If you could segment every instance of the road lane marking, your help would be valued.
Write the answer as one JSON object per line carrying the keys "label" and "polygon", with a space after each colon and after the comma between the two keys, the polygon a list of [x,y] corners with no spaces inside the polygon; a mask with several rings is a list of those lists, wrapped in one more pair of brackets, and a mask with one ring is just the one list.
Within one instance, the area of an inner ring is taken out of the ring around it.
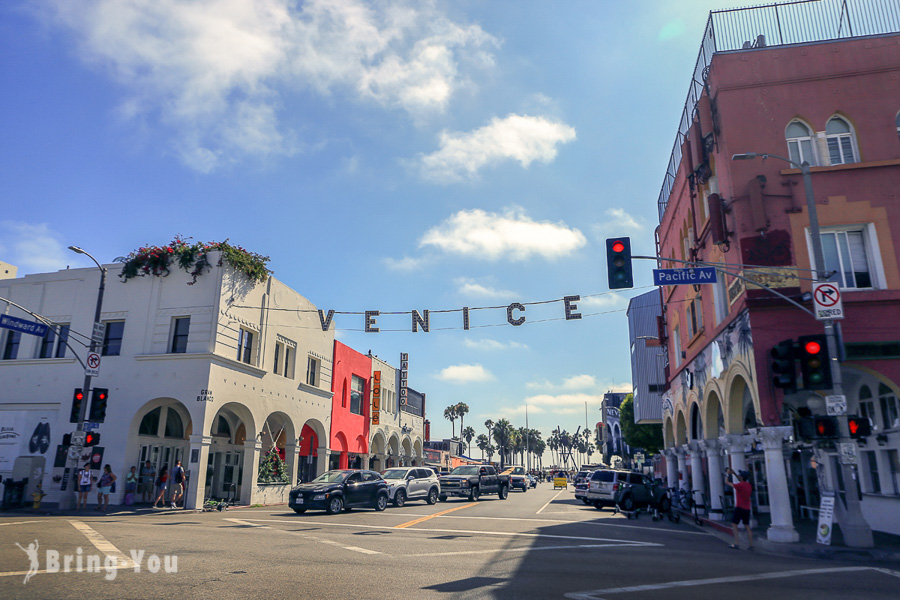
{"label": "road lane marking", "polygon": [[411,526],[452,512],[473,506],[477,503],[469,503],[455,507],[430,515],[425,516],[394,527],[396,529],[406,528]]}
{"label": "road lane marking", "polygon": [[548,506],[566,490],[561,490],[535,513],[536,514],[541,514],[542,511]]}
{"label": "road lane marking", "polygon": [[87,538],[97,549],[108,557],[116,558],[117,564],[125,568],[136,566],[132,559],[127,556],[120,551],[101,534],[83,522],[70,520],[69,522]]}
{"label": "road lane marking", "polygon": [[0,526],[5,526],[18,525],[35,523],[39,523],[42,521],[24,521],[22,522],[16,522],[0,523]]}
{"label": "road lane marking", "polygon": [[269,528],[268,526],[260,525],[247,521],[238,519],[230,518],[223,519],[232,522],[239,525],[248,526],[258,528]]}
{"label": "road lane marking", "polygon": [[759,580],[764,579],[774,579],[810,575],[829,574],[841,572],[850,572],[868,570],[881,571],[873,567],[862,566],[858,567],[845,567],[814,569],[798,570],[706,579],[688,580],[615,588],[568,593],[563,596],[575,600],[603,600],[603,596],[625,593],[642,592],[706,585],[726,584]]}
{"label": "road lane marking", "polygon": [[[455,556],[473,554],[486,554],[506,552],[530,552],[550,550],[583,549],[588,549],[618,547],[622,548],[635,547],[645,547],[635,543],[627,542],[626,543],[610,544],[585,544],[558,546],[552,546],[540,547],[530,546],[519,548],[503,548],[484,550],[460,551],[432,553],[417,553],[411,556],[422,557]],[[662,544],[649,544],[647,545],[662,547]]]}

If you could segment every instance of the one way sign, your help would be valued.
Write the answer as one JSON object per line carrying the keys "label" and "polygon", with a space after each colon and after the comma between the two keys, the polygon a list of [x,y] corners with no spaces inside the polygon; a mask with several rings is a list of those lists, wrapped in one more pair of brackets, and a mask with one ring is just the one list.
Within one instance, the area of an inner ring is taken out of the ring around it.
{"label": "one way sign", "polygon": [[815,319],[820,320],[844,319],[840,289],[837,284],[832,282],[813,283],[813,296]]}

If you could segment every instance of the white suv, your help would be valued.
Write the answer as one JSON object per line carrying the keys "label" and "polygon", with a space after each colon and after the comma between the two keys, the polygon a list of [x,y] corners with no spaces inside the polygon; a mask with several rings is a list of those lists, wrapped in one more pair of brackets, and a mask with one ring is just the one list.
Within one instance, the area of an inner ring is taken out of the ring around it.
{"label": "white suv", "polygon": [[402,507],[407,500],[422,499],[432,505],[436,503],[440,494],[440,485],[438,477],[432,469],[419,467],[402,467],[388,469],[382,472],[382,476],[389,486],[389,498],[396,507]]}

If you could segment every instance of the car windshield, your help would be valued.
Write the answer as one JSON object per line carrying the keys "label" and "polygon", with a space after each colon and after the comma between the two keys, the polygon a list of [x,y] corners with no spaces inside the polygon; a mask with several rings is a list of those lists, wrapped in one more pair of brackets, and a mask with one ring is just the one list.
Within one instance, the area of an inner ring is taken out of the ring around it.
{"label": "car windshield", "polygon": [[595,481],[608,482],[612,482],[614,479],[614,472],[610,471],[598,471],[593,474],[592,479]]}
{"label": "car windshield", "polygon": [[311,483],[335,483],[342,482],[349,475],[349,471],[328,471],[317,477]]}
{"label": "car windshield", "polygon": [[405,479],[409,471],[406,469],[388,469],[381,474],[384,479],[397,479],[401,480]]}
{"label": "car windshield", "polygon": [[478,466],[462,466],[455,468],[451,471],[450,475],[478,475],[480,467]]}

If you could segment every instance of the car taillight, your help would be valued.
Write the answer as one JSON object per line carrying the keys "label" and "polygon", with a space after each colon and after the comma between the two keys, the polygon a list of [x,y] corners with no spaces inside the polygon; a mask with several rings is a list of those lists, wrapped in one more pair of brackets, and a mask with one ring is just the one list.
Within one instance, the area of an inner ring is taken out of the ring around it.
{"label": "car taillight", "polygon": [[617,492],[619,488],[619,484],[617,483],[615,483],[612,488],[614,492]]}

